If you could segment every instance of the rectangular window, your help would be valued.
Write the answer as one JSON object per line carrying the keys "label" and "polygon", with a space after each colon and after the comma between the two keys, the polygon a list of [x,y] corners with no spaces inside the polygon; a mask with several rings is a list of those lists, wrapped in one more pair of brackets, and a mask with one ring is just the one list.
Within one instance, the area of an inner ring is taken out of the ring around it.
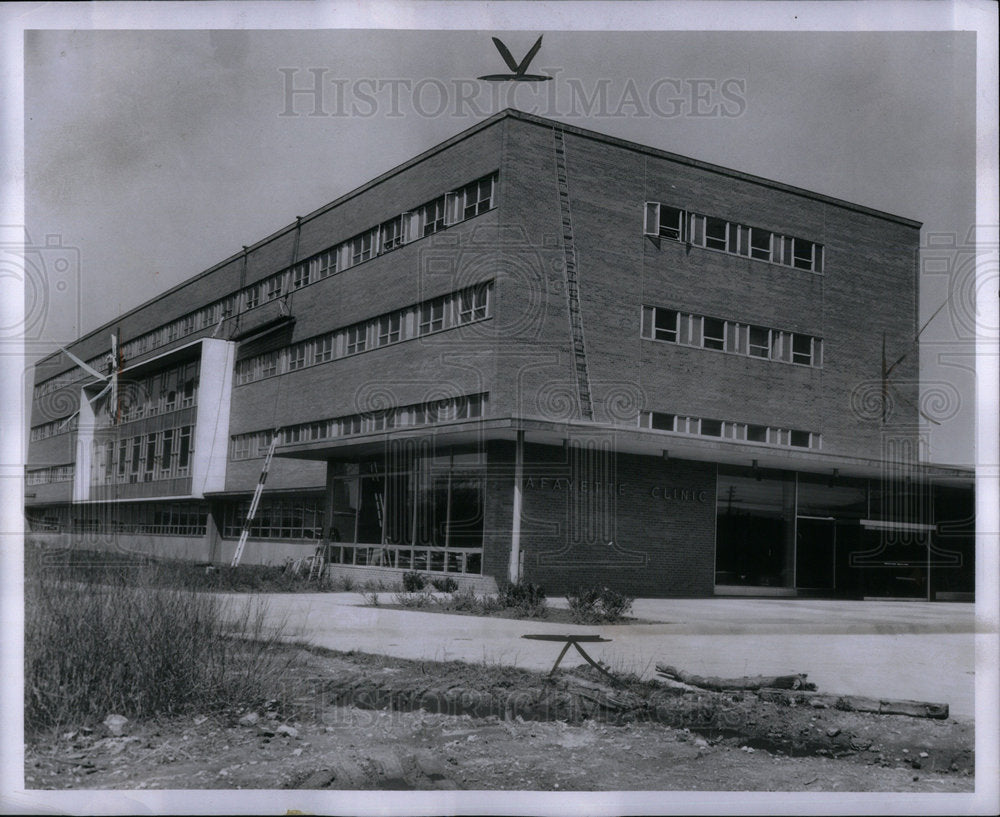
{"label": "rectangular window", "polygon": [[676,311],[657,308],[655,312],[653,338],[659,340],[677,342],[678,338],[678,314]]}
{"label": "rectangular window", "polygon": [[335,250],[329,250],[318,255],[318,265],[317,274],[320,279],[325,278],[337,272],[337,254]]}
{"label": "rectangular window", "polygon": [[799,269],[814,270],[814,252],[817,246],[812,242],[797,238],[793,239],[793,253],[791,265]]}
{"label": "rectangular window", "polygon": [[768,231],[757,228],[752,228],[750,238],[750,255],[752,258],[771,261],[771,251],[772,233]]}
{"label": "rectangular window", "polygon": [[462,204],[463,208],[462,219],[469,219],[487,211],[492,208],[494,177],[492,176],[487,178],[476,181],[462,189],[461,193],[463,198]]}
{"label": "rectangular window", "polygon": [[705,242],[705,216],[694,214],[690,214],[689,219],[690,224],[687,239],[688,242],[698,246],[704,246]]}
{"label": "rectangular window", "polygon": [[677,241],[683,240],[683,228],[685,212],[677,208],[660,205],[660,212],[658,233],[659,237]]}
{"label": "rectangular window", "polygon": [[273,276],[266,281],[265,292],[265,301],[270,301],[281,297],[283,288],[284,274]]}
{"label": "rectangular window", "polygon": [[249,310],[258,306],[260,302],[260,289],[259,285],[254,285],[246,290],[244,297],[245,310]]}
{"label": "rectangular window", "polygon": [[346,354],[352,354],[363,351],[366,349],[366,324],[361,324],[347,328],[347,341]]}
{"label": "rectangular window", "polygon": [[379,320],[378,339],[378,345],[381,346],[400,341],[400,330],[401,316],[398,312],[391,315],[381,317]]}
{"label": "rectangular window", "polygon": [[289,348],[287,359],[287,371],[293,371],[303,368],[306,364],[306,344],[297,344]]}
{"label": "rectangular window", "polygon": [[317,338],[314,342],[314,355],[316,364],[329,361],[333,359],[334,351],[334,337],[332,334]]}
{"label": "rectangular window", "polygon": [[812,365],[812,337],[800,334],[794,334],[792,337],[792,362],[805,365]]}
{"label": "rectangular window", "polygon": [[292,289],[298,289],[308,285],[311,277],[310,263],[308,262],[295,266],[292,271]]}
{"label": "rectangular window", "polygon": [[443,196],[419,208],[420,220],[422,227],[422,235],[426,236],[444,229],[445,225],[445,198]]}
{"label": "rectangular window", "polygon": [[146,438],[144,466],[144,481],[151,481],[156,463],[156,434],[148,434]]}
{"label": "rectangular window", "polygon": [[466,323],[487,317],[488,286],[482,286],[462,292],[459,297],[459,323]]}
{"label": "rectangular window", "polygon": [[381,224],[380,233],[380,252],[388,252],[402,245],[403,240],[402,221],[401,215]]}
{"label": "rectangular window", "polygon": [[705,241],[704,246],[711,249],[724,250],[727,248],[727,234],[728,222],[722,219],[711,217],[705,218]]}
{"label": "rectangular window", "polygon": [[650,412],[650,427],[659,430],[673,431],[675,428],[675,415],[658,412]]}
{"label": "rectangular window", "polygon": [[260,364],[260,377],[263,378],[272,376],[277,374],[277,365],[278,361],[276,352],[272,352],[261,355]]}
{"label": "rectangular window", "polygon": [[709,419],[701,419],[700,432],[703,435],[707,436],[722,437],[722,421]]}
{"label": "rectangular window", "polygon": [[756,326],[749,326],[749,354],[752,356],[767,358],[770,356],[771,332],[768,328]]}
{"label": "rectangular window", "polygon": [[442,329],[444,320],[444,301],[441,297],[433,301],[422,304],[421,308],[419,330],[419,334],[422,335]]}
{"label": "rectangular window", "polygon": [[707,317],[703,319],[703,344],[704,348],[720,350],[725,350],[725,322],[721,320]]}
{"label": "rectangular window", "polygon": [[810,432],[792,430],[790,433],[790,445],[798,447],[810,447]]}
{"label": "rectangular window", "polygon": [[373,256],[376,230],[372,229],[352,239],[350,243],[352,265],[368,260]]}
{"label": "rectangular window", "polygon": [[173,447],[174,429],[167,429],[162,432],[162,451],[160,459],[160,476],[165,477],[169,476],[171,468],[171,462],[173,454]]}
{"label": "rectangular window", "polygon": [[180,429],[178,461],[178,474],[182,473],[186,474],[189,464],[190,457],[192,452],[191,447],[191,426],[186,426]]}

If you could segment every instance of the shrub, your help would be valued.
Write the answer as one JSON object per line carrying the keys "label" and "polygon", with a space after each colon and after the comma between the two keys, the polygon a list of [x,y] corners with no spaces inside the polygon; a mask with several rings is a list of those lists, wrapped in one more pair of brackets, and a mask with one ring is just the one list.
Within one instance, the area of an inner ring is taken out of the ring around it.
{"label": "shrub", "polygon": [[426,577],[418,571],[412,570],[403,574],[402,581],[404,591],[412,593],[423,590],[426,584]]}
{"label": "shrub", "polygon": [[604,587],[581,587],[567,594],[571,618],[578,623],[585,624],[618,622],[630,612],[635,596]]}
{"label": "shrub", "polygon": [[499,606],[511,610],[520,617],[540,618],[547,614],[547,606],[545,590],[540,586],[529,582],[521,582],[512,583],[508,582],[500,584],[497,599]]}
{"label": "shrub", "polygon": [[605,587],[601,590],[600,603],[603,610],[604,620],[610,623],[614,623],[619,621],[630,613],[635,596]]}
{"label": "shrub", "polygon": [[574,622],[583,624],[596,623],[601,620],[601,615],[598,609],[601,593],[599,589],[581,587],[567,594],[567,598],[571,617]]}
{"label": "shrub", "polygon": [[458,590],[458,583],[451,577],[446,577],[444,578],[433,579],[431,583],[434,588],[441,592],[452,593]]}
{"label": "shrub", "polygon": [[423,590],[413,592],[394,593],[394,600],[397,605],[409,608],[422,608],[431,606],[434,602],[434,598],[429,591]]}
{"label": "shrub", "polygon": [[258,600],[226,600],[190,589],[154,587],[155,574],[134,566],[125,571],[108,570],[105,584],[62,580],[60,568],[44,568],[27,578],[25,585],[25,638],[24,697],[25,726],[29,731],[102,720],[111,711],[132,718],[147,718],[195,710],[201,712],[259,705],[271,698],[290,662],[289,653],[275,648],[283,635],[266,627],[266,607]]}

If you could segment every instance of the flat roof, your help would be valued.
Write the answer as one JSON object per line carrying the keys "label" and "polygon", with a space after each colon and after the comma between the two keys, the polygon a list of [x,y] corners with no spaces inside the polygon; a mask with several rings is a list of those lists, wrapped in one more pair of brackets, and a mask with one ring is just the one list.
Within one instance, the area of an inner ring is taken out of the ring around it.
{"label": "flat roof", "polygon": [[[557,127],[564,132],[737,179],[840,207],[917,229],[923,227],[921,222],[776,181],[605,134],[514,109],[507,108],[437,144],[291,223],[236,253],[124,312],[115,318],[77,338],[70,346],[75,345],[94,335],[108,330],[124,317],[132,314],[239,259],[242,255],[273,241],[304,223],[321,215],[436,154],[507,118],[512,118],[547,128]],[[56,351],[36,362],[36,367],[57,357],[61,352]]]}

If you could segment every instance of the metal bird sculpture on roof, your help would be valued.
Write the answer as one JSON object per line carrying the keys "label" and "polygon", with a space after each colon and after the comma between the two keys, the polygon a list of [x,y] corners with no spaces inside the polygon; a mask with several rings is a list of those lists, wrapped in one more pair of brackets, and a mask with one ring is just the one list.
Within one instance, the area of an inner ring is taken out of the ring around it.
{"label": "metal bird sculpture on roof", "polygon": [[504,43],[496,37],[491,38],[504,61],[513,73],[509,74],[493,74],[481,76],[477,79],[494,82],[517,81],[539,82],[554,79],[550,76],[538,74],[526,74],[528,67],[542,45],[542,35],[538,39],[520,63],[516,61]]}

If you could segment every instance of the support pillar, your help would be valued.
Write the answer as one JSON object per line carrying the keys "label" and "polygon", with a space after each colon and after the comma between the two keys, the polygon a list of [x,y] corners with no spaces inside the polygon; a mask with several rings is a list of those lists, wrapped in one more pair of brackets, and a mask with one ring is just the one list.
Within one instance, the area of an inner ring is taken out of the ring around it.
{"label": "support pillar", "polygon": [[514,472],[514,488],[511,533],[511,547],[509,565],[509,578],[511,582],[518,582],[521,577],[523,560],[520,548],[521,520],[522,510],[524,443],[524,430],[517,430],[516,435]]}

